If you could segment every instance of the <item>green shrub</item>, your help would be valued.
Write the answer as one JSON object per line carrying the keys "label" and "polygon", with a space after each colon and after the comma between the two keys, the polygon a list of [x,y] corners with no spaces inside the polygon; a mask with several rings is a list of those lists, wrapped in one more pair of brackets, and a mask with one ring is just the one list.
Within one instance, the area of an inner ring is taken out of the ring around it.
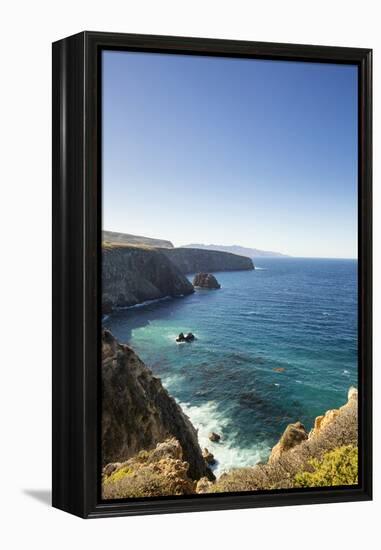
{"label": "green shrub", "polygon": [[356,485],[358,482],[358,448],[351,445],[337,448],[325,454],[322,460],[312,459],[309,463],[313,470],[300,472],[295,476],[295,487],[318,487],[327,486],[350,485]]}
{"label": "green shrub", "polygon": [[128,475],[130,475],[133,471],[132,469],[127,466],[121,468],[115,472],[105,479],[104,483],[113,483],[121,480]]}

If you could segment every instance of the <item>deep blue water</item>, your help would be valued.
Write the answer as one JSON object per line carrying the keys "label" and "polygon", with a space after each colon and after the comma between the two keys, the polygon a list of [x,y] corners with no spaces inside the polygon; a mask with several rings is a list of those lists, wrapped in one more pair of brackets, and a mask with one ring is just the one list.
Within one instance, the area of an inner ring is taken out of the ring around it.
{"label": "deep blue water", "polygon": [[[199,431],[200,443],[214,452],[218,460],[217,473],[234,466],[252,465],[266,457],[288,423],[300,420],[310,429],[316,416],[345,402],[349,387],[357,384],[357,260],[293,259],[256,259],[256,270],[216,274],[222,288],[216,291],[200,290],[184,298],[164,300],[147,306],[121,310],[111,315],[104,323],[122,342],[129,343],[181,404]],[[175,338],[178,333],[192,331],[198,339],[190,344],[176,344]],[[213,445],[206,436],[213,430],[223,435],[221,443]]]}

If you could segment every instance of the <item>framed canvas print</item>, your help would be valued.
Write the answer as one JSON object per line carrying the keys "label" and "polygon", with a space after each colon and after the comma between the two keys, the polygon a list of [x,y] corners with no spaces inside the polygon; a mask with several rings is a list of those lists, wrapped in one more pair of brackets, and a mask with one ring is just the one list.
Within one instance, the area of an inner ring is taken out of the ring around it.
{"label": "framed canvas print", "polygon": [[53,44],[53,506],[83,517],[92,517],[363,500],[372,498],[371,389],[371,50],[349,48],[85,32]]}

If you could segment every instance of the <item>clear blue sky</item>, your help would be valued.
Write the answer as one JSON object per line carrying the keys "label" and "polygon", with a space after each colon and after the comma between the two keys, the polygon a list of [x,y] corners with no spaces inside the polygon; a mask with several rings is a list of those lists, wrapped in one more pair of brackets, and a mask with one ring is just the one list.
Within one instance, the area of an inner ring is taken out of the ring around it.
{"label": "clear blue sky", "polygon": [[186,56],[121,52],[103,52],[103,229],[169,239],[177,246],[189,243],[237,244],[306,257],[357,257],[357,70],[356,66]]}

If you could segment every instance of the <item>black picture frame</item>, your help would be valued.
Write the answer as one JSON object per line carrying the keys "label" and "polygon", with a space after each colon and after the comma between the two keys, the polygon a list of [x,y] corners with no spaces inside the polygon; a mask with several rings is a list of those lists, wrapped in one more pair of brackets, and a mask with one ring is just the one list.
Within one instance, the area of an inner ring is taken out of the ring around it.
{"label": "black picture frame", "polygon": [[[94,32],[83,32],[54,43],[53,50],[53,337],[53,506],[84,518],[228,509],[367,500],[372,498],[372,192],[372,51],[367,49],[285,44],[225,40]],[[101,171],[100,52],[104,49],[175,53],[199,55],[353,64],[358,66],[359,97],[358,110],[358,156],[359,334],[359,486],[322,489],[284,490],[275,492],[155,498],[130,502],[102,502],[100,498],[99,428],[100,382],[100,355]]]}

